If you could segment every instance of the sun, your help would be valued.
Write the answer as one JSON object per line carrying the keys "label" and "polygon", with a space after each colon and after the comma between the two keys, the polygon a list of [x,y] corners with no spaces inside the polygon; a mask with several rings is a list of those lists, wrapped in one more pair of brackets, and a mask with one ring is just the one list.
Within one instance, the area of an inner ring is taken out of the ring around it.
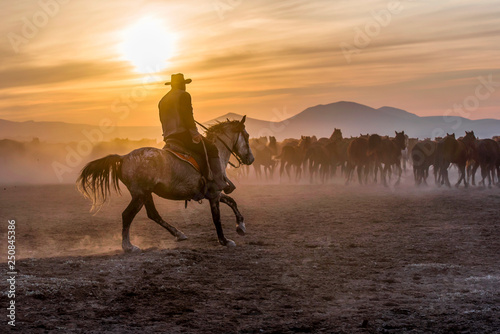
{"label": "sun", "polygon": [[123,31],[123,40],[119,48],[123,58],[129,61],[135,68],[138,72],[145,73],[156,73],[166,68],[168,61],[174,54],[175,34],[169,31],[161,20],[151,18],[144,18]]}

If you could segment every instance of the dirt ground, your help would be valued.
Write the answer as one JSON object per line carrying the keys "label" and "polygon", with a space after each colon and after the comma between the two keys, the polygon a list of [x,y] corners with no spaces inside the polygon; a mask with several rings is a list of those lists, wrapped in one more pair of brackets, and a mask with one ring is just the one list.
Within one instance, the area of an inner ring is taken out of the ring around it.
{"label": "dirt ground", "polygon": [[121,253],[121,213],[130,198],[129,194],[113,195],[111,203],[94,216],[88,212],[90,205],[71,185],[36,186],[8,186],[0,188],[1,248],[6,253],[7,219],[16,219],[17,270],[16,293],[16,327],[7,326],[5,315],[7,302],[5,269],[2,280],[2,329],[24,333],[152,333],[156,332],[173,333],[500,333],[500,189],[438,189],[432,186],[420,190],[408,185],[395,189],[385,189],[380,186],[308,185],[240,185],[233,196],[246,220],[248,234],[243,237],[236,235],[234,216],[228,207],[222,206],[225,235],[237,242],[237,247],[227,248],[218,245],[207,203],[192,203],[184,210],[184,203],[155,199],[160,214],[186,234],[190,239],[179,243],[141,211],[132,225],[132,242],[144,250],[139,254]]}

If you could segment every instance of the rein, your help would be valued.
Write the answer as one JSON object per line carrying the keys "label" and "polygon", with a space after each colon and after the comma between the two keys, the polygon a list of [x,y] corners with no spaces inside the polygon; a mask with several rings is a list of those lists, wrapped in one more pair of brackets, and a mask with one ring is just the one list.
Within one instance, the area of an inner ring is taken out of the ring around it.
{"label": "rein", "polygon": [[[227,162],[233,167],[236,168],[238,168],[243,164],[239,156],[235,153],[233,149],[229,148],[229,147],[216,133],[216,138],[221,142],[236,159],[238,162],[238,166],[236,166],[230,161]],[[195,123],[202,127],[203,128],[208,131],[208,128],[206,127],[202,124],[195,120]],[[227,134],[226,136],[228,137]],[[234,145],[233,146],[234,148]]]}

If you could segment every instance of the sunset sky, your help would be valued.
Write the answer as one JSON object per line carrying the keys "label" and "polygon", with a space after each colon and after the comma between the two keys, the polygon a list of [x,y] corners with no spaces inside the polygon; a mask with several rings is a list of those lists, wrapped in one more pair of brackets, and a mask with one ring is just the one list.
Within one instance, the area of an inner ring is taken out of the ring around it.
{"label": "sunset sky", "polygon": [[353,101],[374,107],[393,106],[423,116],[444,114],[457,105],[470,104],[464,114],[451,113],[473,119],[500,118],[500,5],[498,1],[461,0],[367,1],[327,0],[313,1],[209,0],[159,1],[31,0],[27,1],[4,1],[0,13],[0,56],[0,118],[17,121],[29,120],[97,124],[105,117],[114,119],[120,125],[155,125],[159,124],[157,103],[168,90],[163,84],[174,73],[182,72],[194,81],[187,87],[193,98],[195,118],[204,122],[229,111],[260,119],[275,120],[289,117],[311,106],[344,100]]}

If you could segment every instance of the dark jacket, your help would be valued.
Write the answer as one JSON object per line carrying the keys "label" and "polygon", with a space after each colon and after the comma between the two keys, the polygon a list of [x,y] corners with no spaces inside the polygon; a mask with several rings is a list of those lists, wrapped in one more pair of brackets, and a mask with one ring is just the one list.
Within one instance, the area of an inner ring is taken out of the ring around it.
{"label": "dark jacket", "polygon": [[160,101],[158,105],[160,120],[162,124],[163,136],[165,138],[171,135],[188,131],[192,137],[198,134],[198,133],[193,116],[193,110],[191,102],[191,97],[189,93],[183,90],[175,88],[172,88]]}

